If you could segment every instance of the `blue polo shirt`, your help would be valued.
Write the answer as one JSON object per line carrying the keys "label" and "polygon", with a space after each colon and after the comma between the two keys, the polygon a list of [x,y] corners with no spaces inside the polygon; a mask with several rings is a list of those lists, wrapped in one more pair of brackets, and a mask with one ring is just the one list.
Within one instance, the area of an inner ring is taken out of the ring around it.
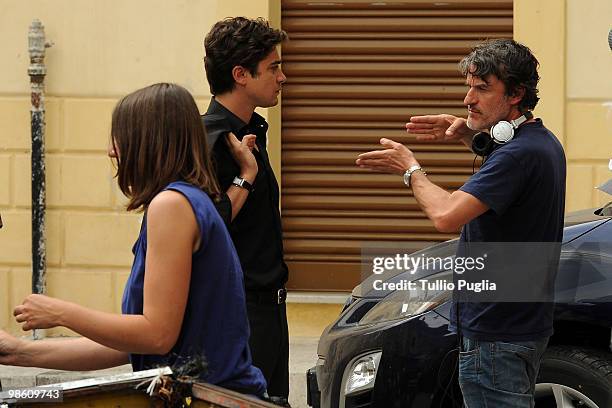
{"label": "blue polo shirt", "polygon": [[[487,205],[490,209],[464,226],[459,242],[561,242],[565,207],[566,162],[563,148],[557,139],[539,120],[524,124],[517,129],[513,140],[497,147],[480,168],[459,190],[472,195]],[[485,341],[528,341],[550,336],[553,331],[553,303],[493,303],[461,302],[458,309],[461,334],[470,338]],[[451,310],[451,330],[456,332],[457,303]],[[541,273],[554,273],[549,270]]]}

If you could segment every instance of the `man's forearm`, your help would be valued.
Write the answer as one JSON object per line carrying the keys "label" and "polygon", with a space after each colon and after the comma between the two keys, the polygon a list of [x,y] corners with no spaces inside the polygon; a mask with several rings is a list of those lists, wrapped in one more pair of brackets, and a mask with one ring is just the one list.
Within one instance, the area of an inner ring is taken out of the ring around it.
{"label": "man's forearm", "polygon": [[231,203],[232,214],[231,215],[232,222],[242,208],[248,197],[249,191],[241,187],[235,186],[236,185],[231,185],[226,192],[227,195]]}
{"label": "man's forearm", "polygon": [[445,190],[433,183],[420,171],[415,171],[411,177],[411,186],[415,199],[428,218],[433,222],[436,229],[443,232],[455,232],[455,229],[448,231],[448,227],[445,224],[445,216],[450,205],[451,194]]}
{"label": "man's forearm", "polygon": [[[237,186],[232,183],[226,191],[226,194],[230,201],[231,205],[231,222],[236,217],[244,205],[250,193],[250,191],[245,188]],[[253,186],[256,178],[257,172],[257,168],[244,169],[241,169],[239,177],[243,179]]]}

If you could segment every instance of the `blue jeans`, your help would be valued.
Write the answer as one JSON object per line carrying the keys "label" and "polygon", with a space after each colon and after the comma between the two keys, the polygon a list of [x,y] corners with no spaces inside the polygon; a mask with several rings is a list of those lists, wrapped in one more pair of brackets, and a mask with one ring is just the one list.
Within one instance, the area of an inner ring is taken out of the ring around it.
{"label": "blue jeans", "polygon": [[534,389],[542,355],[548,343],[548,338],[535,341],[509,342],[490,342],[473,340],[463,336],[463,345],[459,358],[459,382],[464,400],[464,405],[468,408],[532,408],[534,404]]}

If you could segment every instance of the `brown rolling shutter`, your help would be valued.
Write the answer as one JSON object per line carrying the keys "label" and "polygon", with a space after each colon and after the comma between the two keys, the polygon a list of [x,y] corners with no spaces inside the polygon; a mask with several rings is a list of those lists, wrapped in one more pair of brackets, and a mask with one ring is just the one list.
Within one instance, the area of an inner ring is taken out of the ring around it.
{"label": "brown rolling shutter", "polygon": [[457,71],[457,63],[481,38],[512,38],[512,1],[459,0],[431,1],[351,1],[337,3],[317,0],[282,0],[282,28],[289,33],[290,40],[282,49],[283,67],[288,79],[283,91],[282,114],[282,211],[286,260],[290,269],[289,288],[309,290],[350,290],[359,281],[361,248],[366,242],[403,241],[404,247],[416,250],[439,241],[450,239],[453,235],[438,233],[420,210],[410,190],[405,188],[400,177],[374,173],[357,168],[354,163],[358,153],[378,148],[378,138],[387,137],[406,144],[413,150],[432,181],[449,190],[457,189],[472,173],[473,155],[458,143],[419,143],[405,132],[404,123],[413,115],[443,113],[463,115],[464,80]]}

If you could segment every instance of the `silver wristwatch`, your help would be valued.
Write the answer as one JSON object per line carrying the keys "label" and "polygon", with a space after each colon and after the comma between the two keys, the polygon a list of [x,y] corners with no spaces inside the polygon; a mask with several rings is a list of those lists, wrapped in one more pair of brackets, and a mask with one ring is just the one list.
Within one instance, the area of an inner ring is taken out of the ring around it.
{"label": "silver wristwatch", "polygon": [[404,184],[408,187],[410,187],[410,183],[411,175],[416,171],[421,171],[426,176],[426,172],[418,165],[413,165],[415,166],[412,166],[404,173],[403,178]]}

